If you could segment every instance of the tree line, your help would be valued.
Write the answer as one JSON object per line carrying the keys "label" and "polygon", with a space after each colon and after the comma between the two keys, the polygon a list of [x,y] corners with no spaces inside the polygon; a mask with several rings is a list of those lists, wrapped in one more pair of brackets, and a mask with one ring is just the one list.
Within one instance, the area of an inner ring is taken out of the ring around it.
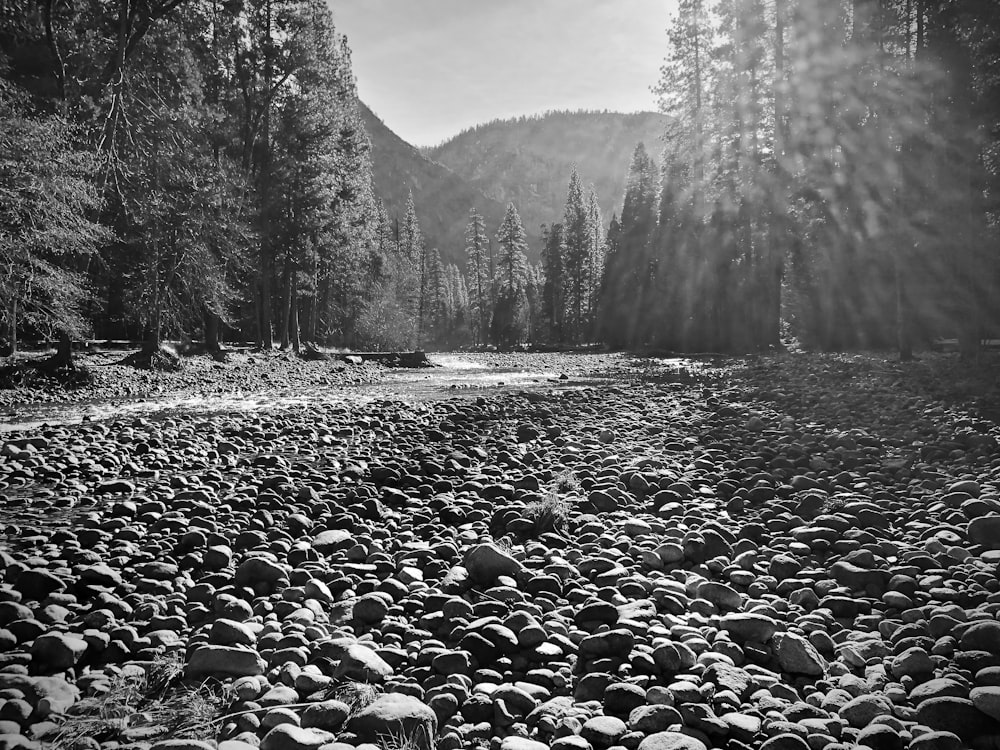
{"label": "tree line", "polygon": [[409,258],[401,255],[392,222],[372,186],[370,145],[360,118],[349,49],[323,0],[99,0],[85,4],[15,0],[0,6],[0,330],[8,352],[15,351],[19,337],[142,338],[154,350],[163,337],[197,336],[217,350],[221,336],[295,348],[304,340],[353,345],[387,343],[408,328],[394,319],[405,310],[414,272]]}
{"label": "tree line", "polygon": [[620,345],[650,344],[676,350],[755,350],[778,346],[783,336],[793,335],[811,347],[829,350],[896,346],[905,359],[916,344],[938,336],[957,337],[968,354],[996,326],[998,156],[1000,152],[1000,4],[984,0],[682,0],[669,34],[670,48],[657,89],[663,110],[674,117],[659,168],[640,149],[633,158],[621,221],[614,231],[605,285],[613,316],[605,319],[604,339]]}
{"label": "tree line", "polygon": [[622,211],[604,230],[593,194],[585,200],[576,174],[571,177],[563,220],[544,228],[540,266],[527,272],[494,273],[491,284],[482,284],[482,242],[468,242],[475,340],[507,345],[520,341],[569,345],[595,341],[618,348],[648,347],[676,351],[746,351],[774,349],[793,337],[808,347],[826,350],[897,347],[902,359],[935,337],[957,338],[964,354],[974,354],[983,339],[998,332],[1000,142],[1000,4],[984,0],[682,0],[669,32],[669,49],[656,90],[663,110],[673,117],[656,159],[639,143],[629,166]]}
{"label": "tree line", "polygon": [[693,351],[766,351],[790,336],[822,350],[896,345],[905,358],[921,340],[956,335],[969,353],[997,322],[997,182],[1000,166],[1000,4],[985,0],[680,0],[656,93],[672,122],[662,144],[638,144],[631,160],[621,214],[605,224],[593,189],[571,174],[562,218],[544,227],[539,264],[530,264],[523,226],[513,203],[496,229],[473,210],[466,233],[466,266],[445,263],[421,233],[413,194],[402,217],[390,216],[373,189],[370,144],[361,123],[349,49],[322,0],[99,0],[84,6],[16,0],[0,8],[0,329],[10,351],[20,336],[141,337],[154,349],[164,336],[201,336],[211,350],[225,337],[297,349],[303,341],[378,348],[588,344]]}

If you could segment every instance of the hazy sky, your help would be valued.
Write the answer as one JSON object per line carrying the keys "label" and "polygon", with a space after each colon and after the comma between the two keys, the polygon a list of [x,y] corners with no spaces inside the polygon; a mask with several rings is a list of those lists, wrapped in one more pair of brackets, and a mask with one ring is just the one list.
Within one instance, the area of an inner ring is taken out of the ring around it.
{"label": "hazy sky", "polygon": [[651,90],[666,52],[666,26],[677,0],[329,0],[337,29],[348,36],[361,97],[396,133],[417,146],[435,145],[467,127],[488,120],[557,109],[606,109],[626,112],[656,109],[656,102]]}

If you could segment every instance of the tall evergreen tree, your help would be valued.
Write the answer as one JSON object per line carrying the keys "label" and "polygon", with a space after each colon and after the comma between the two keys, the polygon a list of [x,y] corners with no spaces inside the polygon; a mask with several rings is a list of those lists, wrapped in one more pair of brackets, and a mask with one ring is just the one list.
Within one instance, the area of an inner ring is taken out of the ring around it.
{"label": "tall evergreen tree", "polygon": [[594,327],[597,311],[598,297],[605,264],[607,251],[606,232],[603,222],[599,201],[592,184],[588,191],[587,201],[588,249],[587,294],[585,318],[587,335],[591,336],[595,331]]}
{"label": "tall evergreen tree", "polygon": [[656,200],[657,178],[655,163],[648,155],[643,143],[639,143],[634,150],[627,179],[621,221],[613,221],[615,228],[608,236],[609,252],[602,276],[599,306],[599,334],[602,340],[616,348],[641,344],[651,328],[670,325],[671,321],[665,320],[645,321],[651,316],[653,305],[649,246],[656,223]]}
{"label": "tall evergreen tree", "polygon": [[565,331],[564,327],[565,309],[563,254],[563,224],[554,223],[547,227],[543,227],[543,245],[541,253],[541,272],[543,279],[540,302],[542,318],[545,322],[547,339],[553,343],[560,343],[564,341]]}
{"label": "tall evergreen tree", "polygon": [[473,332],[473,341],[477,344],[483,344],[489,337],[490,319],[492,312],[492,271],[488,254],[489,242],[487,237],[483,217],[473,207],[470,211],[470,220],[465,232],[470,306],[471,312],[474,319]]}
{"label": "tall evergreen tree", "polygon": [[565,319],[566,332],[571,343],[580,343],[587,332],[587,309],[591,267],[589,225],[582,185],[578,173],[574,168],[570,178],[564,212],[561,252],[564,279]]}
{"label": "tall evergreen tree", "polygon": [[516,207],[509,203],[497,235],[499,250],[497,259],[495,285],[497,292],[497,300],[494,312],[493,329],[495,343],[501,347],[509,347],[524,341],[528,332],[527,285],[528,277],[525,234]]}
{"label": "tall evergreen tree", "polygon": [[406,301],[409,308],[416,321],[418,340],[422,333],[421,327],[423,318],[422,302],[423,302],[426,263],[424,242],[416,212],[414,197],[411,189],[408,195],[408,199],[403,221],[399,233],[399,252],[412,269],[414,283],[410,299]]}
{"label": "tall evergreen tree", "polygon": [[18,327],[23,324],[47,336],[57,332],[79,338],[90,331],[82,309],[87,296],[82,265],[108,237],[109,232],[90,217],[101,202],[93,180],[99,166],[93,155],[80,147],[79,136],[65,119],[56,116],[40,117],[30,115],[25,107],[0,79],[0,300],[0,339],[5,339],[7,354],[17,353]]}

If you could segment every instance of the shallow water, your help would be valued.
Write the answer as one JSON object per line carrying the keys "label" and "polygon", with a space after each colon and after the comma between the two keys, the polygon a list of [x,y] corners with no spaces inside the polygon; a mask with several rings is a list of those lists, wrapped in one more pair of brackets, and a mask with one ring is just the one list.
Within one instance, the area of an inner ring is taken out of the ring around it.
{"label": "shallow water", "polygon": [[491,367],[456,355],[446,354],[429,356],[436,368],[391,370],[378,382],[354,386],[316,386],[308,388],[278,389],[249,393],[240,392],[200,395],[185,393],[164,394],[142,399],[117,399],[68,403],[17,405],[0,410],[0,433],[36,429],[45,425],[54,426],[127,417],[151,418],[176,414],[201,414],[281,410],[317,403],[367,403],[377,400],[389,400],[418,402],[443,398],[479,395],[484,392],[504,390],[536,390],[581,388],[607,381],[597,377],[561,379],[558,372],[546,370]]}

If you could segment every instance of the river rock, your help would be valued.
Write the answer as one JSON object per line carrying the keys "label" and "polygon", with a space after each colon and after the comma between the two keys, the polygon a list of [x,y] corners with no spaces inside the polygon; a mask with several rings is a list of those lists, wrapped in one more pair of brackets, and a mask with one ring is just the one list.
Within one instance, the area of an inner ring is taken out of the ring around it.
{"label": "river rock", "polygon": [[437,716],[431,708],[416,698],[409,695],[398,693],[387,693],[380,696],[371,704],[361,709],[348,720],[347,729],[356,735],[361,741],[377,743],[384,737],[395,737],[404,739],[420,750],[432,750],[437,732]]}
{"label": "river rock", "polygon": [[967,531],[969,539],[973,544],[979,545],[988,550],[1000,550],[1000,514],[995,513],[972,519],[968,524]]}
{"label": "river rock", "polygon": [[1000,621],[992,620],[985,620],[971,625],[964,631],[959,641],[960,647],[967,651],[985,651],[992,654],[1000,654]]}
{"label": "river rock", "polygon": [[970,698],[977,709],[988,716],[1000,722],[1000,686],[974,687],[970,694]]}
{"label": "river rock", "polygon": [[525,573],[524,566],[510,555],[492,543],[483,543],[473,547],[465,554],[464,566],[468,571],[470,577],[474,582],[487,585],[495,583],[497,578],[501,576],[507,576],[517,579]]}
{"label": "river rock", "polygon": [[977,709],[971,700],[963,698],[947,697],[939,697],[923,701],[917,708],[916,717],[919,722],[935,730],[951,732],[968,741],[986,734],[1000,732],[1000,725],[986,714]]}
{"label": "river rock", "polygon": [[772,640],[774,644],[778,663],[783,671],[795,674],[810,676],[822,676],[826,669],[826,664],[813,645],[805,638],[796,633],[777,633]]}
{"label": "river rock", "polygon": [[283,723],[269,730],[260,742],[260,750],[316,750],[336,740],[336,735],[319,729],[298,727],[288,723]]}
{"label": "river rock", "polygon": [[367,683],[380,683],[393,674],[393,668],[372,649],[362,645],[355,644],[348,647],[342,656],[334,676],[338,679],[344,678]]}
{"label": "river rock", "polygon": [[83,638],[67,633],[47,633],[35,639],[31,647],[32,662],[42,670],[53,672],[65,671],[75,666],[87,649],[87,643]]}
{"label": "river rock", "polygon": [[255,650],[219,645],[205,645],[198,648],[192,653],[185,671],[186,676],[190,679],[199,679],[205,677],[236,677],[262,675],[267,665]]}
{"label": "river rock", "polygon": [[643,739],[637,750],[708,750],[707,745],[699,739],[683,733],[671,731],[666,731],[653,734]]}
{"label": "river rock", "polygon": [[730,633],[738,642],[751,641],[763,643],[767,641],[777,632],[778,626],[774,619],[766,616],[754,613],[730,613],[723,616],[721,620],[721,628]]}

